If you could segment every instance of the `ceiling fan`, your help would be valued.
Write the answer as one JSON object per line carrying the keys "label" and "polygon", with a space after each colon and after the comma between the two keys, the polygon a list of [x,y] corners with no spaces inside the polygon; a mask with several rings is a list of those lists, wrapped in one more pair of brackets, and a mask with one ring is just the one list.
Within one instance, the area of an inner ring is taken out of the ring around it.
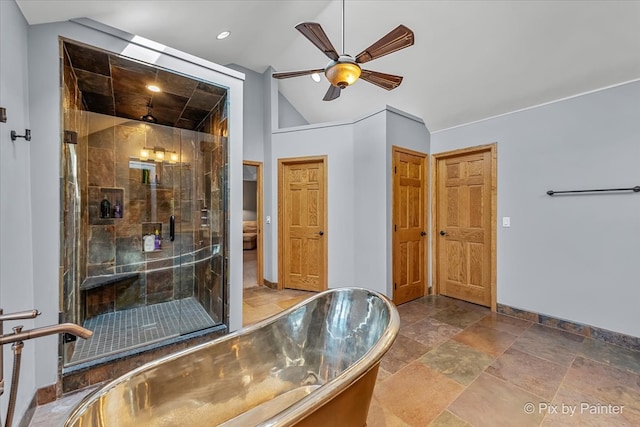
{"label": "ceiling fan", "polygon": [[318,73],[324,73],[331,85],[322,100],[329,101],[336,99],[340,96],[341,90],[354,83],[360,78],[387,90],[392,90],[399,86],[402,81],[403,77],[374,71],[364,70],[359,65],[410,46],[414,44],[414,33],[404,25],[400,25],[357,55],[354,60],[351,56],[344,53],[344,0],[342,4],[342,54],[338,54],[334,47],[319,23],[305,22],[298,24],[295,28],[327,56],[332,60],[323,68],[298,71],[274,73],[273,78],[282,79]]}

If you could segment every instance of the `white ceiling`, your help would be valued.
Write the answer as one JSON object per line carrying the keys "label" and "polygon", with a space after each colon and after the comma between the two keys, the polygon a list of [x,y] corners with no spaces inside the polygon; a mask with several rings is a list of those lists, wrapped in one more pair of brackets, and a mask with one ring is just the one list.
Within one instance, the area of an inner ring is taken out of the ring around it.
{"label": "white ceiling", "polygon": [[[423,118],[431,132],[640,78],[640,1],[452,1],[346,0],[345,52],[354,56],[401,23],[414,30],[416,42],[414,46],[365,64],[362,68],[405,76],[401,87],[389,92],[363,81],[345,89],[339,99],[329,102],[321,101],[328,87],[326,80],[316,84],[307,76],[278,81],[280,91],[310,123],[357,118],[387,104]],[[86,17],[223,65],[234,63],[261,73],[270,65],[279,72],[324,67],[329,60],[293,27],[305,20],[320,23],[337,50],[341,51],[341,0],[130,1],[18,0],[18,4],[30,25]],[[231,36],[222,42],[214,38],[221,30],[231,30]]]}

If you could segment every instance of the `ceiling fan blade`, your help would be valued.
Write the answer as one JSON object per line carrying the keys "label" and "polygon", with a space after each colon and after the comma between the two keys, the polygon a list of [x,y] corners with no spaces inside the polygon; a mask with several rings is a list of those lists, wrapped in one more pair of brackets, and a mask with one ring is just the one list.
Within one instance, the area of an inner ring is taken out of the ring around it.
{"label": "ceiling fan blade", "polygon": [[414,44],[414,33],[410,29],[403,25],[399,25],[399,26],[387,34],[356,56],[356,62],[361,64],[397,51],[410,46]]}
{"label": "ceiling fan blade", "polygon": [[394,89],[400,85],[404,77],[400,76],[394,75],[377,72],[376,71],[362,70],[361,72],[360,79],[367,81],[371,83],[387,90],[391,90]]}
{"label": "ceiling fan blade", "polygon": [[338,60],[339,56],[320,24],[311,22],[304,22],[297,25],[295,28],[318,48],[328,57],[334,61]]}
{"label": "ceiling fan blade", "polygon": [[330,101],[336,99],[340,96],[341,92],[341,88],[336,86],[330,85],[330,86],[323,99],[325,101]]}
{"label": "ceiling fan blade", "polygon": [[307,75],[315,73],[320,73],[318,74],[324,73],[324,69],[314,69],[310,70],[307,70],[287,72],[273,73],[272,77],[278,79],[282,79],[301,76]]}

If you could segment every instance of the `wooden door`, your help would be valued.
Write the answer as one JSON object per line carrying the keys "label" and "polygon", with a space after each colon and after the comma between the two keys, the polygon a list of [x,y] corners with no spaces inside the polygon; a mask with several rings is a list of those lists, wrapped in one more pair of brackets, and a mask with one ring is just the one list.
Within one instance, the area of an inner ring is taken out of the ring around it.
{"label": "wooden door", "polygon": [[476,149],[462,150],[458,153],[436,155],[436,183],[434,239],[436,243],[435,260],[437,293],[478,304],[495,308],[495,145]]}
{"label": "wooden door", "polygon": [[394,283],[393,300],[395,304],[400,304],[424,296],[427,276],[426,208],[427,192],[427,173],[426,154],[416,152],[393,146],[393,256],[393,279]]}
{"label": "wooden door", "polygon": [[289,288],[312,291],[321,291],[327,289],[327,262],[326,175],[326,157],[315,157],[313,158],[283,159],[279,161],[279,289]]}

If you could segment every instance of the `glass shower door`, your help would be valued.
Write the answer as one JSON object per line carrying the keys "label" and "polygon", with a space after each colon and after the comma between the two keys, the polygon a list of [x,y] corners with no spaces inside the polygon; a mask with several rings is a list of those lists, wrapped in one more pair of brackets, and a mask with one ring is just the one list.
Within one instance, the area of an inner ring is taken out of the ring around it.
{"label": "glass shower door", "polygon": [[79,138],[79,144],[63,146],[65,223],[64,251],[65,275],[65,317],[94,331],[93,338],[65,344],[65,364],[75,364],[160,341],[176,339],[182,335],[223,324],[223,215],[225,187],[223,143],[210,134],[121,119],[82,111],[86,130]]}
{"label": "glass shower door", "polygon": [[181,309],[180,333],[190,333],[223,323],[223,291],[222,236],[219,232],[220,211],[222,207],[220,200],[224,194],[221,177],[222,170],[221,166],[224,162],[222,144],[213,135],[189,130],[180,130],[181,144],[180,161],[177,165],[176,173],[180,178],[180,188],[179,197],[176,201],[175,224],[177,245],[180,249],[180,255],[176,262],[176,282],[180,293]]}

